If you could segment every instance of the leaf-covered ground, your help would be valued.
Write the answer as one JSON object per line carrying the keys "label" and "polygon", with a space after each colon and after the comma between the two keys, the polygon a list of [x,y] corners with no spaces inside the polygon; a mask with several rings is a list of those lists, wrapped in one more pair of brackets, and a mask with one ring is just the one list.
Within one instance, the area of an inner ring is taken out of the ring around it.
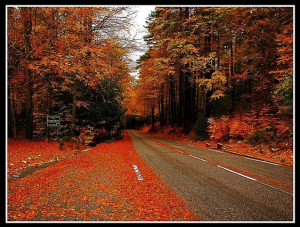
{"label": "leaf-covered ground", "polygon": [[286,165],[293,166],[293,149],[280,149],[280,146],[270,149],[270,145],[261,143],[254,146],[241,140],[233,139],[226,141],[219,142],[215,140],[209,139],[202,141],[195,141],[194,137],[194,133],[193,129],[188,135],[183,135],[181,132],[183,128],[179,128],[167,126],[161,127],[157,124],[156,127],[157,129],[153,132],[148,132],[152,125],[148,125],[139,130],[142,133],[148,133],[152,135],[176,141],[183,143],[190,144],[203,148],[218,149],[217,144],[219,143],[223,148],[219,150],[224,150],[229,152],[247,156]]}
{"label": "leaf-covered ground", "polygon": [[75,143],[66,143],[62,146],[59,145],[59,142],[55,141],[48,142],[46,141],[35,141],[16,138],[8,139],[7,148],[7,174],[8,178],[9,178],[22,172],[28,167],[37,167],[45,163],[51,162],[51,161],[63,159],[77,155],[78,151],[83,151],[81,150],[87,149],[87,147],[77,143],[77,148]]}
{"label": "leaf-covered ground", "polygon": [[[7,217],[9,221],[125,221],[190,221],[197,220],[191,211],[187,209],[185,201],[177,197],[175,193],[169,190],[155,173],[137,154],[127,133],[125,131],[123,140],[107,144],[100,144],[88,151],[88,153],[66,159],[28,175],[26,177],[10,181],[7,186]],[[50,149],[46,142],[9,141],[8,146],[11,150],[8,154],[8,166],[12,161],[12,156],[16,153],[24,155],[22,160],[38,153],[43,157],[52,154],[56,149]],[[34,153],[25,155],[21,149],[29,143]],[[139,180],[133,166],[137,166],[143,180]]]}

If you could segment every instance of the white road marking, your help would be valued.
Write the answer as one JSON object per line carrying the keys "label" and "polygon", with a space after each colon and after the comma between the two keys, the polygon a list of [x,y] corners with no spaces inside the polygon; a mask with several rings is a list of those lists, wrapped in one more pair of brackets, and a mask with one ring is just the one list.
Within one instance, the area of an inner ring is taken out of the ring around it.
{"label": "white road marking", "polygon": [[218,167],[230,172],[234,173],[243,177],[251,180],[256,181],[256,182],[266,186],[272,188],[276,190],[278,190],[289,195],[293,196],[294,195],[286,191],[281,189],[265,183],[257,180],[248,176],[242,174],[226,168],[222,166],[218,165],[217,165]]}
{"label": "white road marking", "polygon": [[189,154],[189,156],[202,161],[207,162],[207,160],[194,156]]}
{"label": "white road marking", "polygon": [[[217,165],[217,167],[233,173],[243,177],[259,183],[266,186],[280,191],[289,195],[293,196],[293,194],[279,188],[277,188],[273,186],[262,182],[257,180],[258,179],[253,178],[237,172],[224,167],[219,165]],[[138,180],[143,180],[143,178],[141,174],[136,165],[133,165],[133,167],[137,175]],[[246,157],[244,158],[249,159],[254,161],[258,161],[266,163],[276,165],[280,165],[278,164],[266,161],[254,159]],[[195,156],[189,154],[189,156],[202,161],[207,162],[209,162],[208,161]],[[220,153],[224,153],[223,152],[211,149],[207,149],[213,151]],[[137,134],[136,133],[132,133],[134,134],[145,139],[148,139]],[[185,153],[177,149],[174,150],[184,154]],[[175,141],[179,143],[181,142]],[[148,140],[150,140],[149,138]]]}
{"label": "white road marking", "polygon": [[180,150],[176,149],[174,150],[183,154],[184,152]]}
{"label": "white road marking", "polygon": [[137,166],[138,165],[133,165],[133,168],[137,176],[137,178],[139,181],[144,180],[144,179],[141,174]]}
{"label": "white road marking", "polygon": [[276,190],[278,190],[289,195],[293,196],[293,194],[281,189],[268,184],[258,181],[257,182],[263,185],[267,186]]}
{"label": "white road marking", "polygon": [[266,163],[274,165],[279,165],[276,163],[274,163],[267,161],[256,159],[251,158],[247,157],[244,158],[247,159],[260,162]]}
{"label": "white road marking", "polygon": [[217,150],[209,149],[208,150],[220,153],[224,153],[222,152]]}
{"label": "white road marking", "polygon": [[217,165],[218,167],[230,172],[234,173],[245,178],[255,181],[258,181],[255,179],[240,173],[234,171],[219,165]]}

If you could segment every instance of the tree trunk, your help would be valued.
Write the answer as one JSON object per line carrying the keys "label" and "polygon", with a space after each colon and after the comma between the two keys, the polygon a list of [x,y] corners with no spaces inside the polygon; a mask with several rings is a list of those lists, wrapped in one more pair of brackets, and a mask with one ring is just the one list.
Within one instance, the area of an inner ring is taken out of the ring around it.
{"label": "tree trunk", "polygon": [[183,79],[183,75],[184,77],[182,70],[180,70],[179,75],[179,87],[178,92],[179,90],[178,96],[179,94],[178,110],[177,121],[177,126],[180,127],[182,126],[182,119],[183,111],[182,113],[183,103],[184,90],[183,87],[184,86]]}
{"label": "tree trunk", "polygon": [[176,98],[175,93],[175,88],[173,78],[171,74],[170,79],[170,122],[172,127],[176,121],[176,112],[175,101],[176,103],[175,96]]}
{"label": "tree trunk", "polygon": [[72,126],[73,130],[75,130],[76,118],[76,109],[77,93],[77,83],[78,82],[74,81],[73,90],[73,97],[72,112]]}
{"label": "tree trunk", "polygon": [[231,91],[231,98],[232,104],[231,113],[234,109],[234,105],[235,99],[236,92],[235,94],[236,85],[232,80],[232,78],[234,74],[233,57],[233,42],[231,41],[229,46],[230,58],[230,62],[229,69],[230,67],[229,74],[229,83],[230,87],[229,87]]}
{"label": "tree trunk", "polygon": [[151,106],[152,111],[152,115],[151,113],[152,119],[152,128],[153,130],[155,126],[154,125],[155,121],[154,123],[155,119],[153,118],[155,118],[154,111],[154,99],[153,97],[152,108]]}
{"label": "tree trunk", "polygon": [[17,137],[17,133],[16,118],[15,106],[15,102],[13,94],[13,89],[11,89],[11,93],[12,93],[10,102],[12,103],[10,103],[11,107],[11,112],[12,128],[12,135],[13,137]]}
{"label": "tree trunk", "polygon": [[161,101],[160,99],[161,109],[161,120],[160,118],[161,121],[160,123],[162,127],[163,126],[165,125],[165,116],[164,105],[164,101],[163,97],[164,97],[163,93],[163,89],[162,87]]}
{"label": "tree trunk", "polygon": [[31,9],[30,7],[26,8],[21,8],[21,14],[23,21],[24,47],[25,53],[26,65],[24,70],[26,85],[27,85],[26,92],[26,138],[31,139],[33,138],[33,98],[32,100],[33,94],[33,88],[32,73],[28,66],[30,63],[31,59],[30,54],[31,56],[31,46],[30,39],[32,28],[32,24]]}

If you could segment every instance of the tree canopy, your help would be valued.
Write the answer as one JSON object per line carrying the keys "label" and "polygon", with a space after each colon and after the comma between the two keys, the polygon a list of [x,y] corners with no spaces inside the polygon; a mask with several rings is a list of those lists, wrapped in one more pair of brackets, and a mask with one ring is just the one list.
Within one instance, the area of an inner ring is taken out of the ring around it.
{"label": "tree canopy", "polygon": [[144,36],[149,48],[147,53],[139,59],[140,75],[137,85],[138,100],[144,101],[144,105],[140,105],[139,113],[151,116],[154,107],[156,118],[160,120],[160,125],[169,124],[183,127],[183,132],[188,133],[191,129],[199,115],[204,115],[211,120],[225,115],[229,117],[240,116],[251,116],[251,130],[263,130],[262,128],[258,129],[254,124],[268,125],[274,128],[279,127],[289,128],[290,136],[292,132],[293,98],[293,7],[158,7],[148,18],[147,23],[148,35]]}
{"label": "tree canopy", "polygon": [[130,27],[135,12],[129,7],[7,7],[7,48],[8,70],[8,95],[9,101],[8,105],[9,117],[8,127],[10,136],[15,136],[19,133],[25,133],[27,138],[42,137],[47,134],[46,115],[61,115],[61,133],[68,134],[73,134],[82,128],[95,125],[99,122],[108,122],[107,129],[111,130],[114,125],[121,122],[121,117],[124,112],[123,98],[126,93],[126,88],[132,79],[130,75],[128,55],[136,45],[134,39],[129,35]]}

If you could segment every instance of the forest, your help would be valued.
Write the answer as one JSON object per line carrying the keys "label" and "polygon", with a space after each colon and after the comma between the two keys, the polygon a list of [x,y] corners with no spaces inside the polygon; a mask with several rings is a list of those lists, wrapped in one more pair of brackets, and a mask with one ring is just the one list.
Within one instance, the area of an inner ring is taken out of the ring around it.
{"label": "forest", "polygon": [[[94,137],[96,133],[106,132],[106,136],[111,137],[121,128],[135,128],[149,123],[153,128],[168,125],[182,129],[182,134],[188,134],[194,129],[196,139],[203,140],[208,138],[218,140],[238,139],[254,143],[260,142],[273,143],[291,149],[293,141],[293,7],[157,7],[147,18],[147,35],[143,38],[147,43],[148,51],[137,60],[138,79],[131,76],[129,53],[137,47],[137,43],[128,36],[134,12],[130,7],[7,7],[7,85],[8,137],[24,136],[29,139],[40,139],[55,136],[65,138]],[[47,115],[60,115],[59,131],[47,126]]]}
{"label": "forest", "polygon": [[[128,35],[132,18],[135,12],[129,7],[7,7],[7,60],[8,80],[7,84],[8,108],[8,137],[24,136],[29,139],[56,138],[76,138],[81,135],[88,137],[93,137],[95,133],[105,132],[107,137],[111,137],[113,133],[121,127],[121,118],[125,112],[124,98],[128,92],[132,78],[130,74],[128,53],[137,45]],[[47,115],[60,115],[60,129],[47,127]]]}
{"label": "forest", "polygon": [[[131,222],[226,222],[282,222],[291,223],[295,221],[295,170],[294,166],[295,144],[295,73],[294,68],[295,48],[295,6],[195,7],[135,7],[122,5],[105,7],[75,6],[6,6],[6,151],[6,222],[11,223],[20,221],[46,223],[56,222],[81,223],[89,221],[102,223]],[[147,10],[151,12],[146,19],[145,32],[138,33],[137,19]]]}
{"label": "forest", "polygon": [[136,97],[136,106],[134,118],[136,125],[144,123],[147,118],[153,129],[158,121],[160,126],[169,125],[181,128],[183,134],[189,134],[191,130],[195,130],[196,139],[203,140],[209,138],[218,141],[233,139],[243,140],[252,143],[269,143],[271,147],[292,148],[293,134],[293,8],[289,7],[157,7],[147,19],[148,34],[144,38],[147,43],[149,50],[138,59],[139,79],[135,85]]}

